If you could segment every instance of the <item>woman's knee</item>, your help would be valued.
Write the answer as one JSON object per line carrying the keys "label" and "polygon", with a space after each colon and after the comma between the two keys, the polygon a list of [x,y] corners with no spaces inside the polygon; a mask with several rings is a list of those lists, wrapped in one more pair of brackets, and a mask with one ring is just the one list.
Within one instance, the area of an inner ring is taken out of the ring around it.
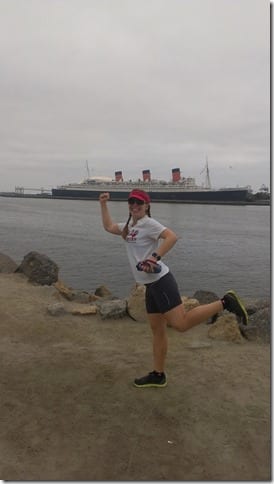
{"label": "woman's knee", "polygon": [[186,316],[187,314],[185,310],[183,305],[180,305],[165,313],[165,317],[168,324],[169,325],[178,331],[183,332],[187,330],[186,321]]}
{"label": "woman's knee", "polygon": [[174,320],[176,321],[169,321],[168,324],[174,329],[180,332],[185,332],[187,330],[187,326],[185,325],[184,320],[179,320],[181,321]]}
{"label": "woman's knee", "polygon": [[149,314],[148,317],[150,324],[151,329],[154,334],[158,334],[163,333],[166,331],[166,321],[164,317],[160,314]]}

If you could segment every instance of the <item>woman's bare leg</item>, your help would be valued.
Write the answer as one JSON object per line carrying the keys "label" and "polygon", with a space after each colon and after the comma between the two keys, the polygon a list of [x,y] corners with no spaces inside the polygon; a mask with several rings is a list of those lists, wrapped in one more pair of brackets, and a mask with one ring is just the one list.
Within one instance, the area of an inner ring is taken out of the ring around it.
{"label": "woman's bare leg", "polygon": [[216,314],[223,311],[223,305],[220,300],[209,304],[199,306],[190,310],[191,311],[186,312],[182,304],[172,309],[164,314],[165,319],[171,326],[179,331],[183,332],[205,321]]}
{"label": "woman's bare leg", "polygon": [[164,316],[160,314],[148,314],[148,318],[151,326],[153,341],[153,356],[154,370],[158,372],[164,372],[165,363],[167,352],[168,343],[166,327],[166,321]]}

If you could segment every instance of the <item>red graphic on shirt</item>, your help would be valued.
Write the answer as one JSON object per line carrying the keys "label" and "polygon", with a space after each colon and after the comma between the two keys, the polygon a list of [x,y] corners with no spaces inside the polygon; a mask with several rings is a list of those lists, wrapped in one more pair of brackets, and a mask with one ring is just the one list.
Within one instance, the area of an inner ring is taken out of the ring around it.
{"label": "red graphic on shirt", "polygon": [[139,231],[135,229],[131,229],[128,235],[127,236],[127,242],[136,242],[137,235]]}

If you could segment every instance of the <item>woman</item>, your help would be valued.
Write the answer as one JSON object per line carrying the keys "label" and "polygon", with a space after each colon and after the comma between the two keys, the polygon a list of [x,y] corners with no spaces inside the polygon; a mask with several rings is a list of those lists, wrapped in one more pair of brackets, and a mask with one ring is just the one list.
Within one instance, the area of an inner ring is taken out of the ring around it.
{"label": "woman", "polygon": [[166,253],[173,247],[177,240],[177,236],[174,232],[151,217],[150,210],[150,197],[145,191],[134,189],[129,195],[128,200],[129,216],[126,223],[117,223],[113,222],[108,209],[107,203],[110,198],[109,193],[102,193],[99,198],[104,229],[112,234],[122,236],[125,242],[129,262],[136,282],[146,286],[146,308],[153,336],[153,360],[154,370],[143,377],[135,379],[135,387],[164,387],[167,383],[165,372],[165,363],[167,352],[167,336],[166,327],[167,323],[177,330],[183,332],[203,322],[219,313],[225,309],[236,314],[247,325],[248,316],[242,303],[234,291],[228,291],[223,298],[212,303],[199,306],[187,312],[185,311],[176,282],[168,267],[162,260]]}

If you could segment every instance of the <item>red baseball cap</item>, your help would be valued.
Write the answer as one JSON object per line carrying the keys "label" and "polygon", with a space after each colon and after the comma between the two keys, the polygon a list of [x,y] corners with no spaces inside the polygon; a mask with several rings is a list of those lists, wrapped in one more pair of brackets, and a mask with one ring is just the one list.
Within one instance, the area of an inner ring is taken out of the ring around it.
{"label": "red baseball cap", "polygon": [[127,199],[134,198],[144,201],[146,203],[150,203],[150,199],[149,195],[145,192],[141,190],[137,189],[133,189],[135,190],[132,190]]}

